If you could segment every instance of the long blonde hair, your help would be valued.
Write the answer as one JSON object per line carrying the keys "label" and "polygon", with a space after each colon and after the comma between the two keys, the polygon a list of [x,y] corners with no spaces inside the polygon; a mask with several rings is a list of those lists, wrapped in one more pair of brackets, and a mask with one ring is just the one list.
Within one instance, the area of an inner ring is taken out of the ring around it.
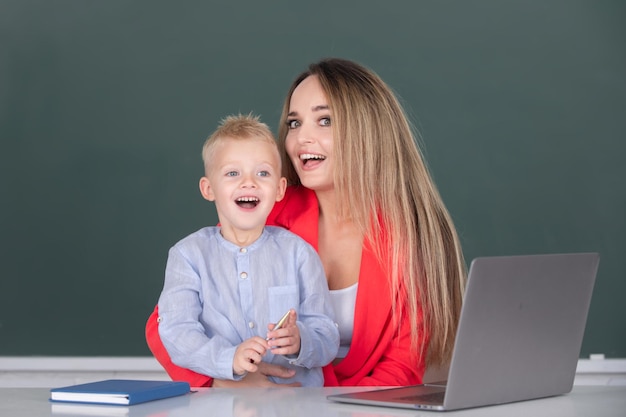
{"label": "long blonde hair", "polygon": [[[445,365],[450,360],[461,307],[466,275],[466,268],[459,239],[451,218],[433,181],[416,142],[416,137],[401,105],[392,91],[376,73],[354,62],[340,59],[326,59],[313,64],[294,81],[285,100],[279,130],[279,144],[283,161],[284,173],[290,184],[300,184],[299,178],[285,151],[284,145],[288,130],[286,122],[293,90],[308,76],[316,75],[327,97],[333,116],[334,153],[337,163],[334,169],[334,183],[337,196],[339,214],[352,219],[377,251],[380,260],[389,272],[396,321],[405,307],[411,320],[413,350],[421,359],[425,353],[428,364]],[[422,330],[419,317],[423,318],[428,337],[428,346],[416,346]],[[406,305],[398,301],[406,298]]]}

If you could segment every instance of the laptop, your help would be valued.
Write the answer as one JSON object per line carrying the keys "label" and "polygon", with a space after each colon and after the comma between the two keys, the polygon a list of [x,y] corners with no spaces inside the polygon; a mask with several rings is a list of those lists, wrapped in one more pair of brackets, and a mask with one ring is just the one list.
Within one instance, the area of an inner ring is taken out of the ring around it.
{"label": "laptop", "polygon": [[475,258],[471,264],[447,382],[331,395],[326,397],[332,401],[355,404],[444,411],[500,404],[565,394],[572,389],[599,260],[598,253],[574,253]]}

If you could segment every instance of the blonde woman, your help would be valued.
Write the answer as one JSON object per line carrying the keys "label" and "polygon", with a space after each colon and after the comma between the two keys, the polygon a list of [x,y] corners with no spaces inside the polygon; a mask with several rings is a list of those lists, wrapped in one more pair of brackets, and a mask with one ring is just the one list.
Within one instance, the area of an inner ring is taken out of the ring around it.
{"label": "blonde woman", "polygon": [[[301,236],[317,250],[323,263],[339,328],[341,346],[337,358],[324,369],[325,385],[372,385],[387,386],[421,384],[426,365],[445,365],[450,359],[459,316],[465,280],[465,264],[455,228],[427,169],[404,111],[390,88],[372,71],[354,62],[340,59],[327,59],[313,64],[294,81],[288,93],[281,116],[279,142],[289,185],[284,198],[270,213],[268,224],[281,226]],[[188,380],[194,385],[233,386],[231,381],[216,380],[173,366],[161,348],[157,332],[155,311],[147,323],[147,339],[152,351],[173,378]],[[267,376],[288,377],[286,369],[266,364],[236,384],[263,386],[272,385]]]}

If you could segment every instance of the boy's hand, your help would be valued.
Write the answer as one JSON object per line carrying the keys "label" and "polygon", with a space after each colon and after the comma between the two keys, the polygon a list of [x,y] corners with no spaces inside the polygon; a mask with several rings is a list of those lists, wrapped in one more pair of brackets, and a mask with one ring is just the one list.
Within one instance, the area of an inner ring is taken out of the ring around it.
{"label": "boy's hand", "polygon": [[288,318],[283,327],[277,330],[273,330],[276,324],[272,323],[268,325],[267,343],[273,354],[286,355],[296,355],[300,353],[301,340],[298,326],[296,324],[297,318],[297,314],[295,310],[291,309]]}
{"label": "boy's hand", "polygon": [[267,341],[260,337],[256,336],[242,342],[236,349],[233,361],[233,370],[236,375],[242,375],[247,372],[255,372],[259,369],[257,365],[261,362],[264,355],[269,347]]}

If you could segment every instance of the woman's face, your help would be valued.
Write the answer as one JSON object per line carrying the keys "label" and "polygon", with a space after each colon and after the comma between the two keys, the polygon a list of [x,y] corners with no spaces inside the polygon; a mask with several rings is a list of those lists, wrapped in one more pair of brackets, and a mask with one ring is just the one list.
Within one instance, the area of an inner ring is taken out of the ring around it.
{"label": "woman's face", "polygon": [[285,141],[285,147],[289,157],[303,185],[315,191],[325,191],[332,190],[334,186],[333,179],[333,132],[331,124],[332,114],[327,98],[318,80],[317,76],[313,75],[303,80],[296,88],[291,96],[287,118],[288,131]]}

